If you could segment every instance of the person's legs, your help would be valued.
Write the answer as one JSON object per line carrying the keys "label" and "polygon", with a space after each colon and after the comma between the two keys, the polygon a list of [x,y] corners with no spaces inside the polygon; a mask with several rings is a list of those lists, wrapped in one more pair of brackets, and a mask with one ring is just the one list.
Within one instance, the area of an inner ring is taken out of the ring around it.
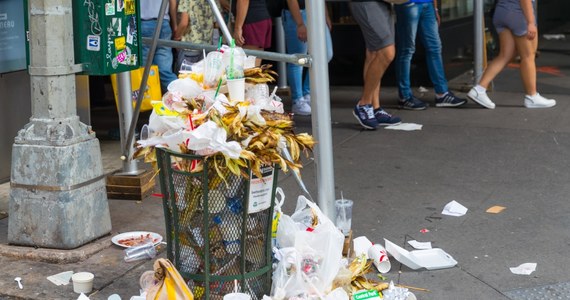
{"label": "person's legs", "polygon": [[[296,53],[307,54],[307,45],[298,39],[297,34],[297,26],[288,10],[284,10],[282,21],[285,34],[286,50],[287,54],[294,54]],[[302,81],[303,72],[302,67],[298,65],[287,63],[287,79],[291,92],[291,97],[294,103],[295,102],[303,97],[303,79]]]}
{"label": "person's legs", "polygon": [[396,61],[395,65],[400,99],[407,99],[412,97],[412,93],[410,85],[410,72],[412,56],[415,52],[415,43],[419,19],[419,8],[417,4],[413,4],[409,5],[396,5],[395,8],[397,21],[396,22]]}
{"label": "person's legs", "polygon": [[[153,64],[157,65],[159,69],[159,73],[160,77],[162,92],[164,93],[167,91],[167,87],[169,83],[177,79],[177,76],[172,72],[173,64],[173,57],[172,48],[161,46],[157,46],[153,60]],[[162,39],[171,39],[172,33],[170,26],[167,20],[165,20],[162,25],[159,38]]]}
{"label": "person's legs", "polygon": [[525,36],[521,36],[519,37],[514,37],[514,39],[517,51],[521,59],[520,66],[520,72],[526,94],[531,96],[537,94],[536,83],[536,69],[535,60],[537,45],[537,38],[530,40]]}
{"label": "person's legs", "polygon": [[395,48],[393,44],[378,50],[374,51],[367,50],[363,75],[364,84],[361,98],[357,105],[364,105],[371,104],[375,110],[380,107],[379,96],[380,92],[381,80],[385,72],[394,58],[395,54]]}
{"label": "person's legs", "polygon": [[434,8],[432,3],[424,3],[416,5],[421,8],[419,16],[418,31],[418,35],[425,49],[426,55],[426,62],[428,70],[428,73],[433,84],[436,94],[442,95],[448,91],[448,86],[443,67],[441,40],[439,34],[439,30]]}
{"label": "person's legs", "polygon": [[485,89],[487,89],[491,82],[504,68],[512,59],[516,53],[515,48],[515,40],[513,35],[511,31],[506,29],[499,33],[500,48],[498,56],[493,59],[489,64],[485,70],[478,84]]}

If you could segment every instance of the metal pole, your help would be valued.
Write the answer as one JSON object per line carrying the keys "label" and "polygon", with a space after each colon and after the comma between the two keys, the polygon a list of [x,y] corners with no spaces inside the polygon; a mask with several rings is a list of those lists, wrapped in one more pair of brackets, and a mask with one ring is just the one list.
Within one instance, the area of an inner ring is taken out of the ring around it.
{"label": "metal pole", "polygon": [[130,124],[125,144],[123,148],[123,154],[121,159],[126,160],[133,159],[129,156],[130,152],[130,148],[133,142],[135,129],[138,119],[142,102],[147,85],[150,68],[152,64],[152,60],[156,51],[157,43],[160,33],[163,22],[167,4],[168,4],[168,0],[162,0],[161,6],[159,12],[157,23],[150,47],[139,90],[136,104],[134,110],[133,116]]}
{"label": "metal pole", "polygon": [[[299,65],[309,67],[311,62],[311,58],[310,55],[300,54],[283,54],[274,52],[254,50],[247,49],[243,49],[246,54],[255,56],[258,58],[275,61],[282,61]],[[192,43],[168,40],[162,39],[157,39],[157,45],[175,48],[191,49],[211,51],[215,51],[218,47],[213,45],[197,44]],[[148,44],[152,43],[154,39],[146,38],[142,38],[143,43]]]}
{"label": "metal pole", "polygon": [[[279,18],[274,18],[274,23],[276,42],[276,51],[279,53],[286,53],[285,35],[281,17],[277,17]],[[287,88],[287,75],[286,62],[280,61],[277,65],[278,73],[279,75],[277,83],[278,88],[282,89],[283,88]]]}
{"label": "metal pole", "polygon": [[225,38],[227,43],[228,43],[232,40],[232,36],[228,29],[226,24],[214,0],[208,0],[208,1],[210,5],[221,30],[222,30],[223,35]]}
{"label": "metal pole", "polygon": [[312,57],[312,63],[310,68],[312,121],[312,126],[313,132],[318,142],[315,148],[315,158],[317,179],[318,197],[318,203],[323,212],[333,220],[335,216],[333,202],[335,198],[333,157],[332,146],[332,137],[328,67],[326,51],[325,28],[326,23],[325,16],[325,1],[307,1],[308,37],[308,50]]}
{"label": "metal pole", "polygon": [[483,47],[486,45],[483,45],[483,37],[484,33],[483,22],[484,15],[483,2],[482,0],[475,0],[474,3],[474,84],[478,84],[483,72]]}
{"label": "metal pole", "polygon": [[122,72],[117,74],[118,98],[118,105],[120,130],[121,146],[123,149],[127,149],[127,159],[123,160],[123,165],[122,172],[117,173],[116,175],[138,175],[144,173],[144,170],[138,169],[137,161],[132,159],[131,159],[134,142],[133,140],[127,140],[126,137],[130,129],[129,125],[127,122],[132,119],[133,115],[132,97],[131,80],[131,76],[130,72]]}

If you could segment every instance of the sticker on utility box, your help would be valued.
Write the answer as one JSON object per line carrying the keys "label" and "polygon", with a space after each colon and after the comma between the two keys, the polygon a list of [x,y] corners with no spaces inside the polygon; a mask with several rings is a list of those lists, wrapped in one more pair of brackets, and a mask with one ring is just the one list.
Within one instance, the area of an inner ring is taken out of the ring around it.
{"label": "sticker on utility box", "polygon": [[135,14],[135,1],[133,0],[125,0],[125,15],[131,15]]}
{"label": "sticker on utility box", "polygon": [[262,178],[257,177],[256,175],[250,172],[250,178],[249,201],[248,212],[249,214],[259,212],[269,208],[271,204],[271,200],[273,184],[274,180],[274,168],[270,166],[261,166],[261,172]]}
{"label": "sticker on utility box", "polygon": [[100,36],[94,35],[88,35],[87,38],[87,50],[90,51],[100,51]]}

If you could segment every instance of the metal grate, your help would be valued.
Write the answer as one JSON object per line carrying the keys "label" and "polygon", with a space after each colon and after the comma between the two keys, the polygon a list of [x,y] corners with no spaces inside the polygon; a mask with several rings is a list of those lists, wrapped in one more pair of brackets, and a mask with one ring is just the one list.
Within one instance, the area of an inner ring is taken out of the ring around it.
{"label": "metal grate", "polygon": [[551,300],[566,299],[570,299],[570,282],[565,282],[556,284],[536,287],[523,289],[519,289],[506,292],[504,294],[508,297],[513,300],[544,300],[546,299]]}
{"label": "metal grate", "polygon": [[[254,300],[258,300],[270,293],[271,283],[271,225],[273,209],[273,200],[270,208],[254,213],[247,213],[249,188],[248,179],[230,173],[224,174],[225,180],[221,179],[214,167],[201,157],[175,153],[162,149],[157,149],[157,158],[160,169],[160,179],[164,197],[163,200],[167,234],[167,255],[183,277],[187,279],[196,299],[222,299],[224,295],[233,291],[236,281],[239,290],[250,294]],[[190,172],[191,166],[202,168],[201,172]],[[271,197],[274,197],[277,179],[275,178]]]}

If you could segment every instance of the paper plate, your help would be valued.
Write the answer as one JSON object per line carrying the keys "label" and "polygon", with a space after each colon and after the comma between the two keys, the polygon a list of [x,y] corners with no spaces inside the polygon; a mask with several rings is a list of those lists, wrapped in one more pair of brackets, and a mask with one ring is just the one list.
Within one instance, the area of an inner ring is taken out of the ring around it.
{"label": "paper plate", "polygon": [[158,234],[153,232],[143,231],[133,231],[131,232],[127,232],[116,235],[112,238],[112,243],[116,245],[124,248],[128,248],[136,245],[137,244],[142,243],[143,240],[150,237],[153,241],[155,246],[162,242],[162,236]]}

